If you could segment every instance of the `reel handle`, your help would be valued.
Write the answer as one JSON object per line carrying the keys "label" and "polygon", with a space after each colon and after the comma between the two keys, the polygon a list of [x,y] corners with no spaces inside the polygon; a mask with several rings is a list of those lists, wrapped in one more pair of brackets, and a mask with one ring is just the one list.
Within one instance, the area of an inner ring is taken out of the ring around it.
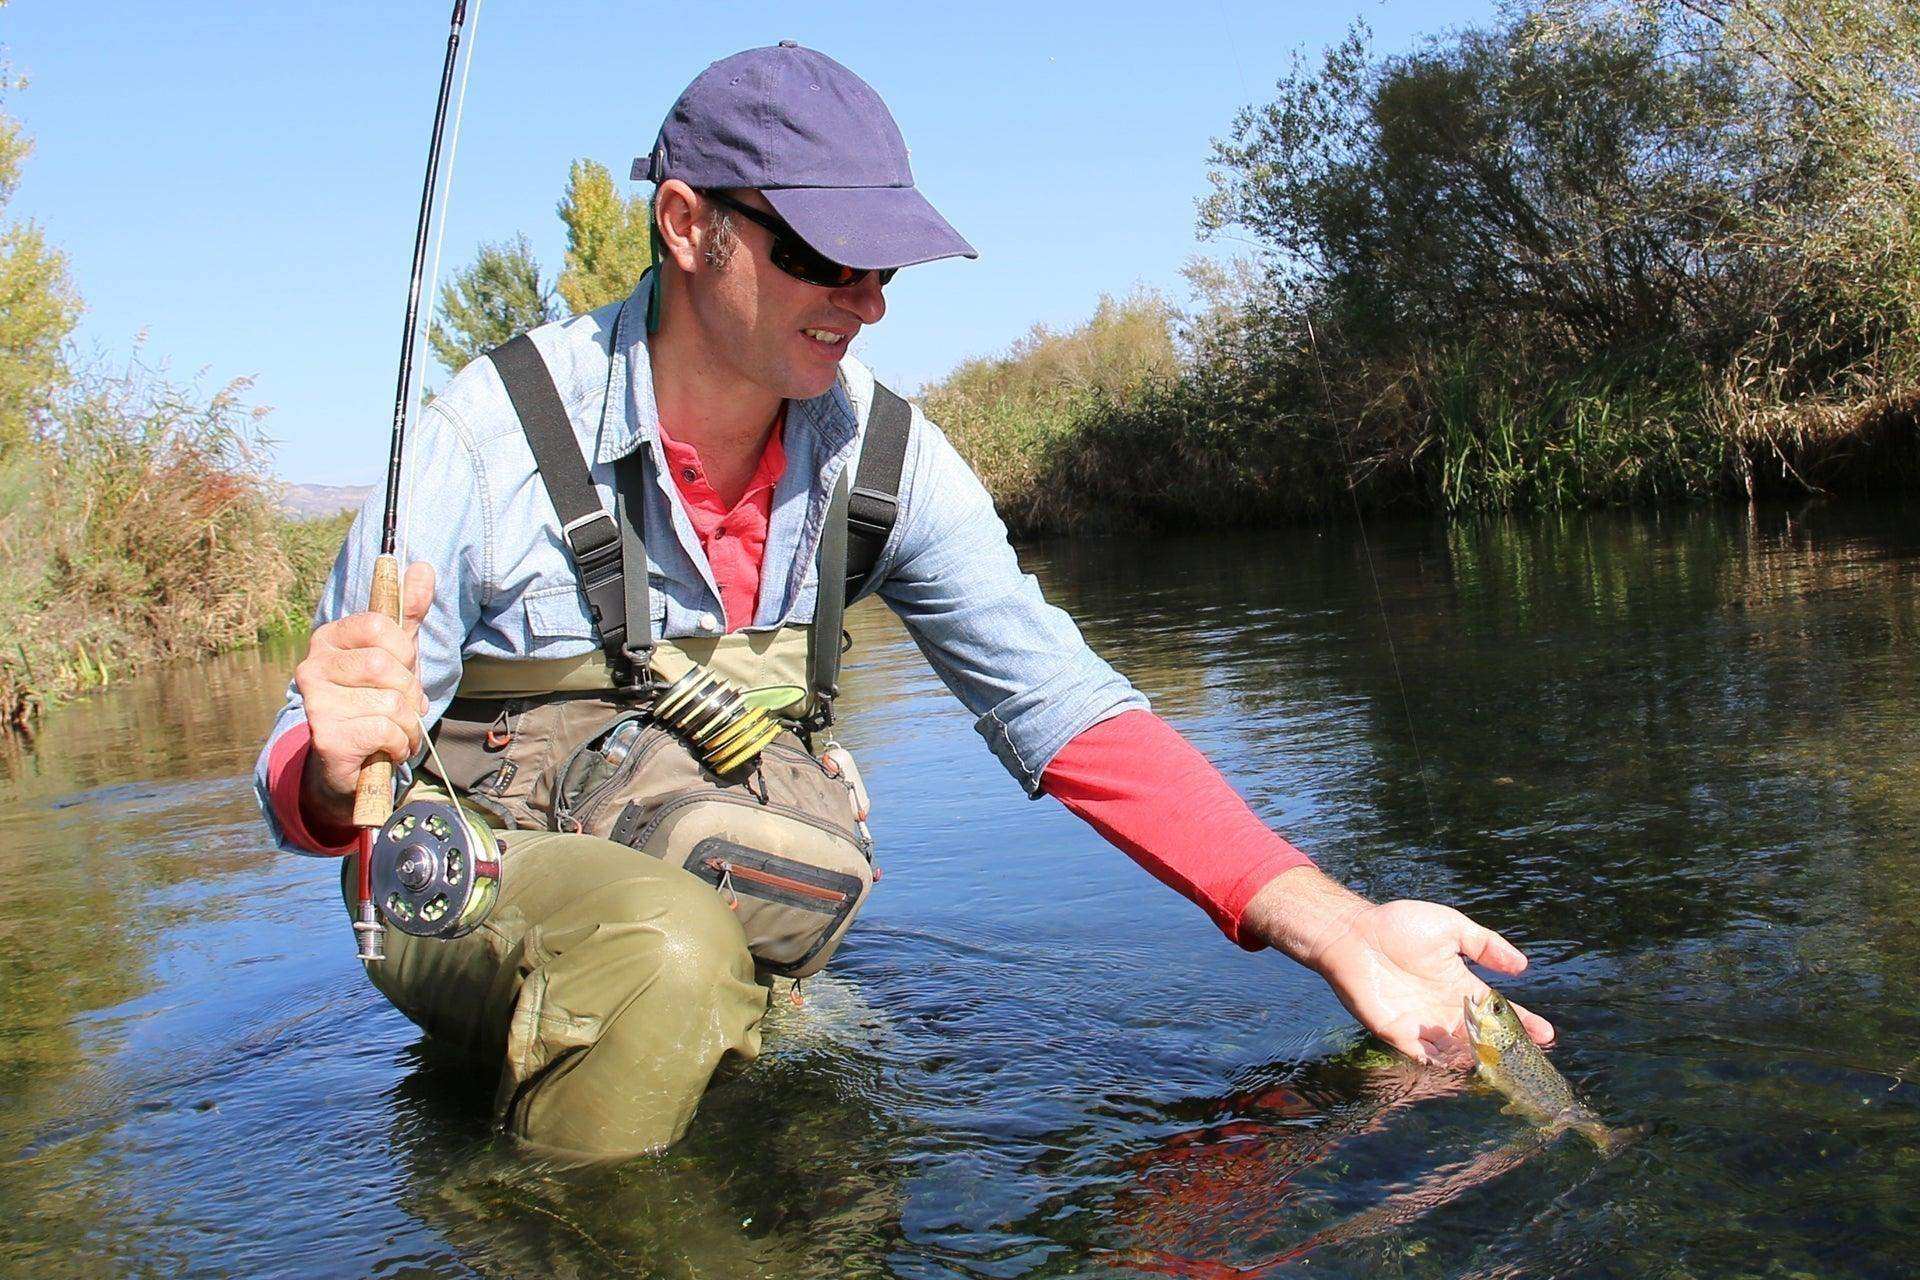
{"label": "reel handle", "polygon": [[[383,752],[371,757],[363,766],[357,780],[352,820],[356,827],[377,828],[384,825],[393,812],[393,771],[395,762]],[[401,622],[401,578],[397,556],[382,553],[375,561],[367,611],[383,614],[397,623]]]}

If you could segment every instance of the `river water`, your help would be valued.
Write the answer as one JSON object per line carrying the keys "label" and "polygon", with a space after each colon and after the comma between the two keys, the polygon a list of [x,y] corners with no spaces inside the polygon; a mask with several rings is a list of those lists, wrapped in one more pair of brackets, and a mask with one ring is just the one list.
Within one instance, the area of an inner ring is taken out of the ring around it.
{"label": "river water", "polygon": [[295,655],[283,648],[160,673],[49,715],[38,747],[0,755],[0,1263],[20,1275],[784,1276],[1911,1276],[1920,1252],[1920,663],[1920,525],[1895,506],[1824,506],[1441,525],[1045,545],[1021,557],[1100,648],[1218,762],[1263,816],[1367,893],[1443,899],[1507,933],[1534,961],[1509,991],[1560,1025],[1555,1061],[1599,1112],[1646,1134],[1610,1160],[1576,1137],[1531,1150],[1524,1123],[1446,1073],[1409,1069],[1363,1039],[1317,981],[1273,955],[1248,955],[1051,801],[1025,802],[888,614],[856,609],[846,739],[866,768],[885,878],[831,971],[776,1007],[762,1059],[711,1093],[688,1139],[664,1157],[562,1171],[528,1160],[487,1123],[492,1077],[441,1055],[361,977],[330,866],[267,850],[245,778]]}

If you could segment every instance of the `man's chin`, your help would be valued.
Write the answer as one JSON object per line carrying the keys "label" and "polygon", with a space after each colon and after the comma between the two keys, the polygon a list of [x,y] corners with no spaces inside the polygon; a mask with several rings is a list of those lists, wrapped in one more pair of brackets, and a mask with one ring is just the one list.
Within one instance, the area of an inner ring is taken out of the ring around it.
{"label": "man's chin", "polygon": [[795,371],[789,382],[789,386],[784,398],[796,400],[812,399],[831,390],[838,379],[838,364],[819,364],[814,367]]}

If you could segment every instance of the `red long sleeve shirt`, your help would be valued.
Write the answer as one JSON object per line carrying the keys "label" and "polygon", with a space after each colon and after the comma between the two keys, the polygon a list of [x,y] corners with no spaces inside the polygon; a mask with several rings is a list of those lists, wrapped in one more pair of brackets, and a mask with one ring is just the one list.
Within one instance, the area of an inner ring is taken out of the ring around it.
{"label": "red long sleeve shirt", "polygon": [[[1265,944],[1240,931],[1246,904],[1277,874],[1312,860],[1262,823],[1207,758],[1166,722],[1148,710],[1131,710],[1087,728],[1063,746],[1043,771],[1040,786],[1153,875],[1201,907],[1232,941],[1253,950]],[[745,490],[730,503],[710,486],[695,447],[661,436],[672,477],[714,571],[730,631],[749,626],[755,614],[773,490],[785,467],[781,414]],[[318,852],[343,854],[354,850],[353,832],[325,829],[301,811],[301,777],[311,739],[303,726],[277,741],[268,767],[269,797],[290,841]]]}

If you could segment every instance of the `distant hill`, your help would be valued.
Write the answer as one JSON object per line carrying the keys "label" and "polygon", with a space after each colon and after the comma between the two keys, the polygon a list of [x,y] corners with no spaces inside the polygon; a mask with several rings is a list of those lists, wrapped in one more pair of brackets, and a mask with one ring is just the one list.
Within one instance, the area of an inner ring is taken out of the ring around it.
{"label": "distant hill", "polygon": [[357,485],[339,486],[308,484],[283,484],[280,490],[278,505],[284,513],[299,518],[316,518],[334,515],[342,511],[357,510],[374,490],[373,485]]}

